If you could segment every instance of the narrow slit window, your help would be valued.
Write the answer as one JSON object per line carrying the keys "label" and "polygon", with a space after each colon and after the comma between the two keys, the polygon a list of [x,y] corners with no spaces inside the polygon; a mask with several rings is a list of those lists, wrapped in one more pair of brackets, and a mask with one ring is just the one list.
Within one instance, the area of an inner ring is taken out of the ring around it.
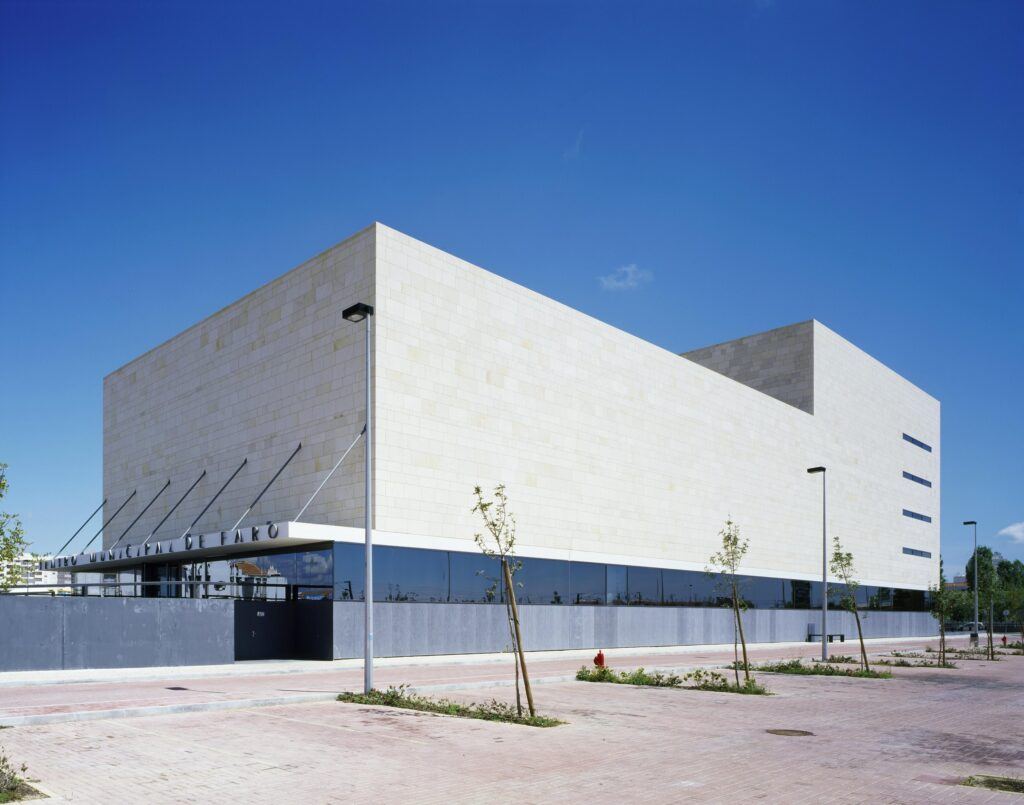
{"label": "narrow slit window", "polygon": [[929,445],[903,432],[903,439],[908,442],[928,452],[932,452],[932,447]]}
{"label": "narrow slit window", "polygon": [[906,479],[930,488],[932,487],[932,482],[928,480],[907,471],[903,471],[903,477]]}

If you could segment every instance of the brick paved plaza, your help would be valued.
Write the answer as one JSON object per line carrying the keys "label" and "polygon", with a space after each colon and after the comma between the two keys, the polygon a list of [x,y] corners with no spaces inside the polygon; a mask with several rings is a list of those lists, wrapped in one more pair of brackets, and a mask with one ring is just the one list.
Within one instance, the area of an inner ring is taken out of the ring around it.
{"label": "brick paved plaza", "polygon": [[[541,729],[323,701],[228,710],[18,726],[0,732],[0,745],[51,796],[81,803],[146,802],[620,802],[1020,802],[1022,797],[953,785],[958,778],[974,773],[1024,775],[1024,657],[1012,656],[998,662],[962,661],[956,670],[894,668],[894,680],[871,680],[762,675],[775,696],[765,697],[581,683],[563,680],[582,661],[577,658],[537,658],[535,692],[541,711],[568,721],[564,727]],[[153,704],[187,693],[196,701],[262,695],[308,695],[358,687],[358,668],[333,671],[128,682],[125,698]],[[507,663],[389,665],[380,671],[380,685],[406,678],[427,690],[449,684],[470,686],[444,694],[461,699],[512,698],[510,687],[485,687],[508,673]],[[58,712],[62,700],[69,717],[116,702],[117,682],[0,687],[0,714]],[[611,656],[614,667],[682,667],[727,659],[721,652],[621,654]],[[814,647],[755,649],[754,657],[809,656]],[[765,733],[772,728],[809,730],[812,737],[783,737]],[[872,652],[889,651],[895,644],[875,645]]]}

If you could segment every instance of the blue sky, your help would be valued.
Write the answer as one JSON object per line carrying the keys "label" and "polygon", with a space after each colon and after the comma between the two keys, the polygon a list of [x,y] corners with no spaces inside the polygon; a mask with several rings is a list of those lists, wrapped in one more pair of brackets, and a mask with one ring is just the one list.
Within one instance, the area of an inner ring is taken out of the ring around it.
{"label": "blue sky", "polygon": [[1024,558],[1024,524],[1017,539],[996,532],[1024,521],[1024,32],[1024,3],[807,2],[573,3],[62,3],[0,2],[0,296],[3,306],[0,460],[10,464],[9,509],[20,513],[37,550],[57,548],[101,498],[101,379],[108,371],[376,219],[670,349],[682,351],[814,316],[943,401],[942,530],[947,569],[960,569],[969,552],[963,518],[980,520],[979,538],[1011,557]]}

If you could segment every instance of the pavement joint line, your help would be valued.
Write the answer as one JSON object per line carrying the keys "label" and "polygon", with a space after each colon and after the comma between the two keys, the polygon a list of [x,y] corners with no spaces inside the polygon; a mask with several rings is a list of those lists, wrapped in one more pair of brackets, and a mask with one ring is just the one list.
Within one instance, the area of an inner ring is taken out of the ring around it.
{"label": "pavement joint line", "polygon": [[338,693],[317,692],[284,696],[226,700],[168,705],[158,705],[129,708],[52,713],[12,717],[0,715],[0,725],[7,727],[29,726],[60,723],[115,719],[242,709],[335,700]]}

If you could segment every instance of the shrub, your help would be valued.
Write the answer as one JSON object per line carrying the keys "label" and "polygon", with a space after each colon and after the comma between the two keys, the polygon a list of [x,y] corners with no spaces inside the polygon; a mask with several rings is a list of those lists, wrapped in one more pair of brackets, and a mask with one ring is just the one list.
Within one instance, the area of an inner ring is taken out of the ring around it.
{"label": "shrub", "polygon": [[798,659],[794,660],[762,664],[757,669],[764,672],[803,675],[814,675],[841,676],[863,678],[891,678],[892,674],[888,672],[879,672],[871,670],[839,668],[822,662],[814,665],[805,665]]}
{"label": "shrub", "polygon": [[839,664],[853,664],[858,663],[861,661],[849,655],[834,655],[825,660],[813,660],[816,662],[821,662]]}
{"label": "shrub", "polygon": [[386,691],[372,690],[367,694],[346,692],[339,694],[338,700],[343,702],[393,707],[460,717],[520,724],[538,727],[552,727],[565,723],[551,717],[520,715],[515,706],[494,700],[483,704],[475,703],[465,704],[448,699],[433,699],[409,692],[409,686],[404,684],[399,686],[390,686]]}
{"label": "shrub", "polygon": [[876,660],[876,664],[885,666],[904,667],[938,668],[953,669],[957,667],[954,663],[925,660],[914,662],[897,655],[895,659],[882,659]]}
{"label": "shrub", "polygon": [[985,788],[989,790],[1016,793],[1024,793],[1024,779],[1007,777],[983,775],[974,775],[963,780],[960,785]]}
{"label": "shrub", "polygon": [[648,673],[642,667],[630,672],[617,672],[605,667],[597,667],[589,668],[584,666],[577,672],[576,679],[581,681],[675,688],[686,687],[690,689],[758,695],[768,694],[767,689],[750,679],[737,684],[729,681],[723,674],[710,670],[696,669],[680,677],[674,674]]}
{"label": "shrub", "polygon": [[0,796],[4,797],[1,801],[8,801],[11,795],[18,791],[24,785],[24,781],[20,775],[27,771],[27,767],[24,763],[18,768],[14,767],[8,757],[0,750]]}
{"label": "shrub", "polygon": [[680,687],[683,681],[676,675],[666,675],[659,673],[648,673],[642,667],[630,672],[617,672],[607,667],[599,667],[589,668],[584,666],[575,674],[578,681],[605,682],[642,686],[665,687]]}
{"label": "shrub", "polygon": [[687,686],[691,689],[719,692],[726,692],[750,695],[771,695],[765,686],[759,684],[751,677],[738,684],[730,681],[722,674],[712,670],[696,669],[683,676],[684,681],[691,683]]}

